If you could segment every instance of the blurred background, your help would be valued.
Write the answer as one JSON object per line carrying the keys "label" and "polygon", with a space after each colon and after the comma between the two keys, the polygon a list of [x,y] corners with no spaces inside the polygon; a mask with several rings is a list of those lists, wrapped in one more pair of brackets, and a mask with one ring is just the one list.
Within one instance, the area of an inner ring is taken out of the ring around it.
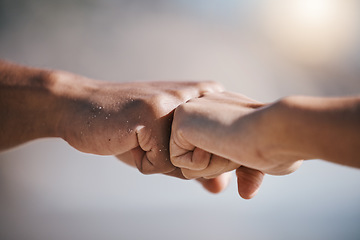
{"label": "blurred background", "polygon": [[[360,2],[356,0],[88,0],[0,0],[0,58],[31,66],[65,70],[96,79],[120,82],[159,80],[216,80],[232,91],[239,92],[261,101],[270,102],[287,95],[347,96],[360,94]],[[261,191],[253,200],[247,201],[239,198],[235,180],[224,193],[213,195],[205,192],[198,183],[157,175],[146,176],[111,157],[103,157],[77,152],[60,139],[41,139],[0,154],[0,240],[23,240],[176,239],[360,239],[360,171],[318,160],[306,162],[295,174],[281,177],[266,176]]]}

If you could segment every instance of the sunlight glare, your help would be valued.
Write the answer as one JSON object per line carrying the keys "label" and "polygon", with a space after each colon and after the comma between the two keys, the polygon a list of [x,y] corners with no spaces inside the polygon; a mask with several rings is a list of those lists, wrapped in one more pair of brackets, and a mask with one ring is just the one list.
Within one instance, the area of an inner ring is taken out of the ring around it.
{"label": "sunlight glare", "polygon": [[349,47],[353,46],[354,35],[359,27],[359,22],[356,16],[359,8],[359,1],[353,0],[267,0],[264,9],[264,23],[268,35],[275,45],[277,49],[294,59],[306,63],[314,64],[323,63],[335,60],[342,54],[346,52]]}

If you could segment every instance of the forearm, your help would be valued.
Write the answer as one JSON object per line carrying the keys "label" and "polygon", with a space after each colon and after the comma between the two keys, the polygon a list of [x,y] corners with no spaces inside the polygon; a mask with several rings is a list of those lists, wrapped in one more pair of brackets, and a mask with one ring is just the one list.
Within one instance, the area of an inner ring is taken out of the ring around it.
{"label": "forearm", "polygon": [[305,159],[321,159],[349,166],[360,167],[360,97],[342,98],[325,98],[303,97],[288,97],[272,105],[272,118],[278,133],[274,137],[277,143],[277,147],[275,147],[279,152],[283,151],[288,153],[292,153]]}
{"label": "forearm", "polygon": [[[0,120],[1,131],[0,142],[0,150],[4,150],[37,138],[50,137],[60,137],[72,144],[75,140],[77,149],[82,151],[105,154],[112,151],[108,149],[111,144],[102,139],[108,140],[113,135],[104,136],[105,124],[112,124],[105,120],[111,115],[104,116],[109,111],[116,112],[118,124],[122,128],[117,127],[115,133],[121,136],[115,144],[119,144],[116,153],[128,150],[135,146],[136,137],[132,136],[132,141],[128,140],[130,136],[126,131],[126,114],[122,109],[125,99],[121,99],[114,104],[105,94],[96,95],[102,87],[103,82],[89,79],[66,72],[37,69],[21,66],[1,61],[0,66],[0,105],[1,109]],[[88,141],[97,141],[94,135],[101,139],[100,143],[95,146]],[[118,90],[120,96],[124,93]],[[82,144],[85,148],[78,146]]]}
{"label": "forearm", "polygon": [[53,137],[57,136],[56,127],[59,118],[57,110],[58,104],[56,97],[53,96],[49,90],[51,83],[49,76],[51,72],[37,69],[32,69],[0,61],[0,110],[1,108],[0,121],[1,130],[0,139],[0,150],[15,146],[30,140],[42,137]]}

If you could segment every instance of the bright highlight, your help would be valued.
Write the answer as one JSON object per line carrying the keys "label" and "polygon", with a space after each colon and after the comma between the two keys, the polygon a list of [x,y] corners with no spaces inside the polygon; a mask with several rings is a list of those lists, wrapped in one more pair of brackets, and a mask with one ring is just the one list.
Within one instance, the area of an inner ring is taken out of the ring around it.
{"label": "bright highlight", "polygon": [[359,1],[353,0],[268,0],[264,9],[265,23],[267,32],[277,47],[287,55],[303,62],[314,64],[322,63],[334,60],[347,50],[346,49],[351,45],[358,27],[357,12],[359,8]]}

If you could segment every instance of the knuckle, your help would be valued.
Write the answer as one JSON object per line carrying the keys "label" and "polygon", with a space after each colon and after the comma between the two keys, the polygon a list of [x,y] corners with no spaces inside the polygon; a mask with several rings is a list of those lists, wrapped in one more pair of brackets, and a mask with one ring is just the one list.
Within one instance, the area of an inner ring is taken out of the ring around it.
{"label": "knuckle", "polygon": [[163,94],[160,94],[152,96],[150,100],[150,104],[153,106],[155,106],[157,111],[162,112],[164,109],[164,103],[166,102],[166,98]]}
{"label": "knuckle", "polygon": [[150,101],[151,106],[151,110],[156,118],[159,118],[167,115],[172,112],[177,107],[178,103],[175,98],[170,95],[164,94],[160,94],[152,97]]}
{"label": "knuckle", "polygon": [[223,86],[219,83],[214,81],[203,81],[198,83],[197,87],[201,90],[200,93],[203,94],[207,92],[217,92],[222,91],[224,90]]}
{"label": "knuckle", "polygon": [[171,155],[170,158],[171,163],[176,167],[180,167],[180,165],[179,156]]}
{"label": "knuckle", "polygon": [[210,162],[206,159],[196,159],[198,160],[193,160],[192,169],[194,170],[201,171],[199,170],[204,170],[208,167],[209,163]]}
{"label": "knuckle", "polygon": [[145,175],[153,174],[156,173],[156,169],[153,164],[148,158],[147,154],[145,152],[145,154],[140,161],[141,162],[137,164],[137,169],[138,167],[139,172]]}
{"label": "knuckle", "polygon": [[176,167],[167,159],[166,158],[162,158],[152,159],[144,158],[142,163],[141,167],[138,168],[141,173],[145,175],[155,174],[160,173],[168,173],[174,171]]}
{"label": "knuckle", "polygon": [[195,179],[196,177],[194,176],[192,171],[188,169],[181,169],[181,171],[183,175],[186,179]]}
{"label": "knuckle", "polygon": [[211,155],[210,153],[199,148],[195,148],[193,152],[191,164],[193,170],[202,170],[206,169],[209,165],[210,163]]}
{"label": "knuckle", "polygon": [[151,103],[156,105],[163,102],[165,97],[164,96],[163,94],[154,94],[156,95],[152,95],[150,99]]}

